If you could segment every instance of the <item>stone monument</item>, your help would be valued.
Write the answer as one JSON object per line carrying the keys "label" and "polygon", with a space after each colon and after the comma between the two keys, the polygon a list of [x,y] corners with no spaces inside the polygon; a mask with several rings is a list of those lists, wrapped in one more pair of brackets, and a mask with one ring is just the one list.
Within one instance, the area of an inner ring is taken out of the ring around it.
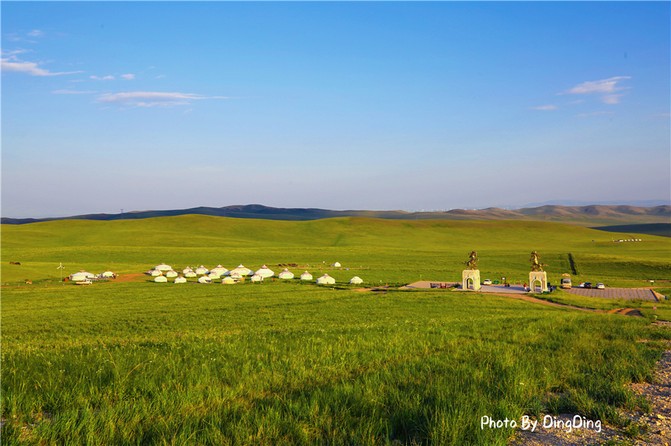
{"label": "stone monument", "polygon": [[[467,269],[463,270],[462,275],[462,289],[465,290],[471,289],[477,291],[481,289],[480,277],[480,273],[477,267],[477,262],[478,260],[476,251],[472,251],[469,256],[469,260],[465,262]],[[469,281],[471,282],[471,286],[469,288]]]}
{"label": "stone monument", "polygon": [[531,266],[531,271],[529,274],[529,288],[533,293],[536,287],[536,283],[540,283],[541,292],[548,292],[547,279],[547,275],[545,271],[543,271],[543,266],[548,266],[540,263],[540,258],[537,251],[533,251],[530,258]]}

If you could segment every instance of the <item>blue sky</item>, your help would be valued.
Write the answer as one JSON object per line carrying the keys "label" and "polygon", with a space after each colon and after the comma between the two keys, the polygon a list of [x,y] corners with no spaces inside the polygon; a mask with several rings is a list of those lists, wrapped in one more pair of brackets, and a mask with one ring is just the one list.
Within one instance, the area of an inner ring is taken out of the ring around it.
{"label": "blue sky", "polygon": [[2,2],[2,215],[8,217],[62,216],[85,213],[257,203],[273,206],[342,209],[442,209],[521,205],[552,200],[602,202],[670,199],[671,179],[670,136],[670,3],[494,2],[258,3],[118,2]]}

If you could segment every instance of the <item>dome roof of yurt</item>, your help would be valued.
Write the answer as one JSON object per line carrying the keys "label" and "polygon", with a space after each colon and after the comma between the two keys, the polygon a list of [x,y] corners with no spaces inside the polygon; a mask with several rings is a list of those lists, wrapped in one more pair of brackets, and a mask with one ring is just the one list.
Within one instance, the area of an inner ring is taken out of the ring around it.
{"label": "dome roof of yurt", "polygon": [[327,274],[324,274],[324,275],[318,278],[316,282],[318,284],[335,284],[335,279]]}
{"label": "dome roof of yurt", "polygon": [[260,276],[265,279],[274,276],[274,272],[271,270],[265,265],[264,265],[258,270],[257,270],[255,274]]}
{"label": "dome roof of yurt", "polygon": [[294,278],[294,274],[292,272],[285,268],[282,272],[279,273],[278,277],[281,279],[292,279]]}

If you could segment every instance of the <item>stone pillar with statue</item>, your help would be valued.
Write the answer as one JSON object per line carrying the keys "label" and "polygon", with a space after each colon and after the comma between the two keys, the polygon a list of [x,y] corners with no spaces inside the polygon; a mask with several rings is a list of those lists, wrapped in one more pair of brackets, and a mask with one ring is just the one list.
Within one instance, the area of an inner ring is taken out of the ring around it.
{"label": "stone pillar with statue", "polygon": [[529,274],[529,287],[530,291],[535,292],[537,282],[540,283],[541,292],[548,292],[547,277],[547,273],[543,270],[543,266],[547,266],[547,265],[540,263],[540,257],[536,251],[532,251],[530,259],[531,265],[531,271]]}
{"label": "stone pillar with statue", "polygon": [[468,268],[462,271],[462,289],[465,290],[471,289],[477,291],[481,289],[480,274],[479,270],[477,268],[477,262],[478,260],[476,251],[472,251],[469,256],[469,260],[465,263]]}

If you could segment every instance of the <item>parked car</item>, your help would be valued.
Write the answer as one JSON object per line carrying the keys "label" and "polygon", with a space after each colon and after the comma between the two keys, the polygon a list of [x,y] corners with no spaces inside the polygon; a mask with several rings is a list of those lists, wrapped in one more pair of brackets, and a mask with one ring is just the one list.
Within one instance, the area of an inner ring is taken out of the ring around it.
{"label": "parked car", "polygon": [[596,288],[599,289],[605,289],[605,285],[602,283],[597,283]]}
{"label": "parked car", "polygon": [[492,285],[492,281],[490,279],[486,279],[483,281],[483,285]]}
{"label": "parked car", "polygon": [[584,288],[589,289],[593,288],[592,287],[592,283],[590,282],[585,282],[584,284]]}
{"label": "parked car", "polygon": [[570,275],[566,274],[563,274],[561,280],[560,284],[561,288],[566,289],[571,289],[572,285]]}
{"label": "parked car", "polygon": [[582,282],[577,286],[580,288],[585,288],[585,284],[586,283]]}

